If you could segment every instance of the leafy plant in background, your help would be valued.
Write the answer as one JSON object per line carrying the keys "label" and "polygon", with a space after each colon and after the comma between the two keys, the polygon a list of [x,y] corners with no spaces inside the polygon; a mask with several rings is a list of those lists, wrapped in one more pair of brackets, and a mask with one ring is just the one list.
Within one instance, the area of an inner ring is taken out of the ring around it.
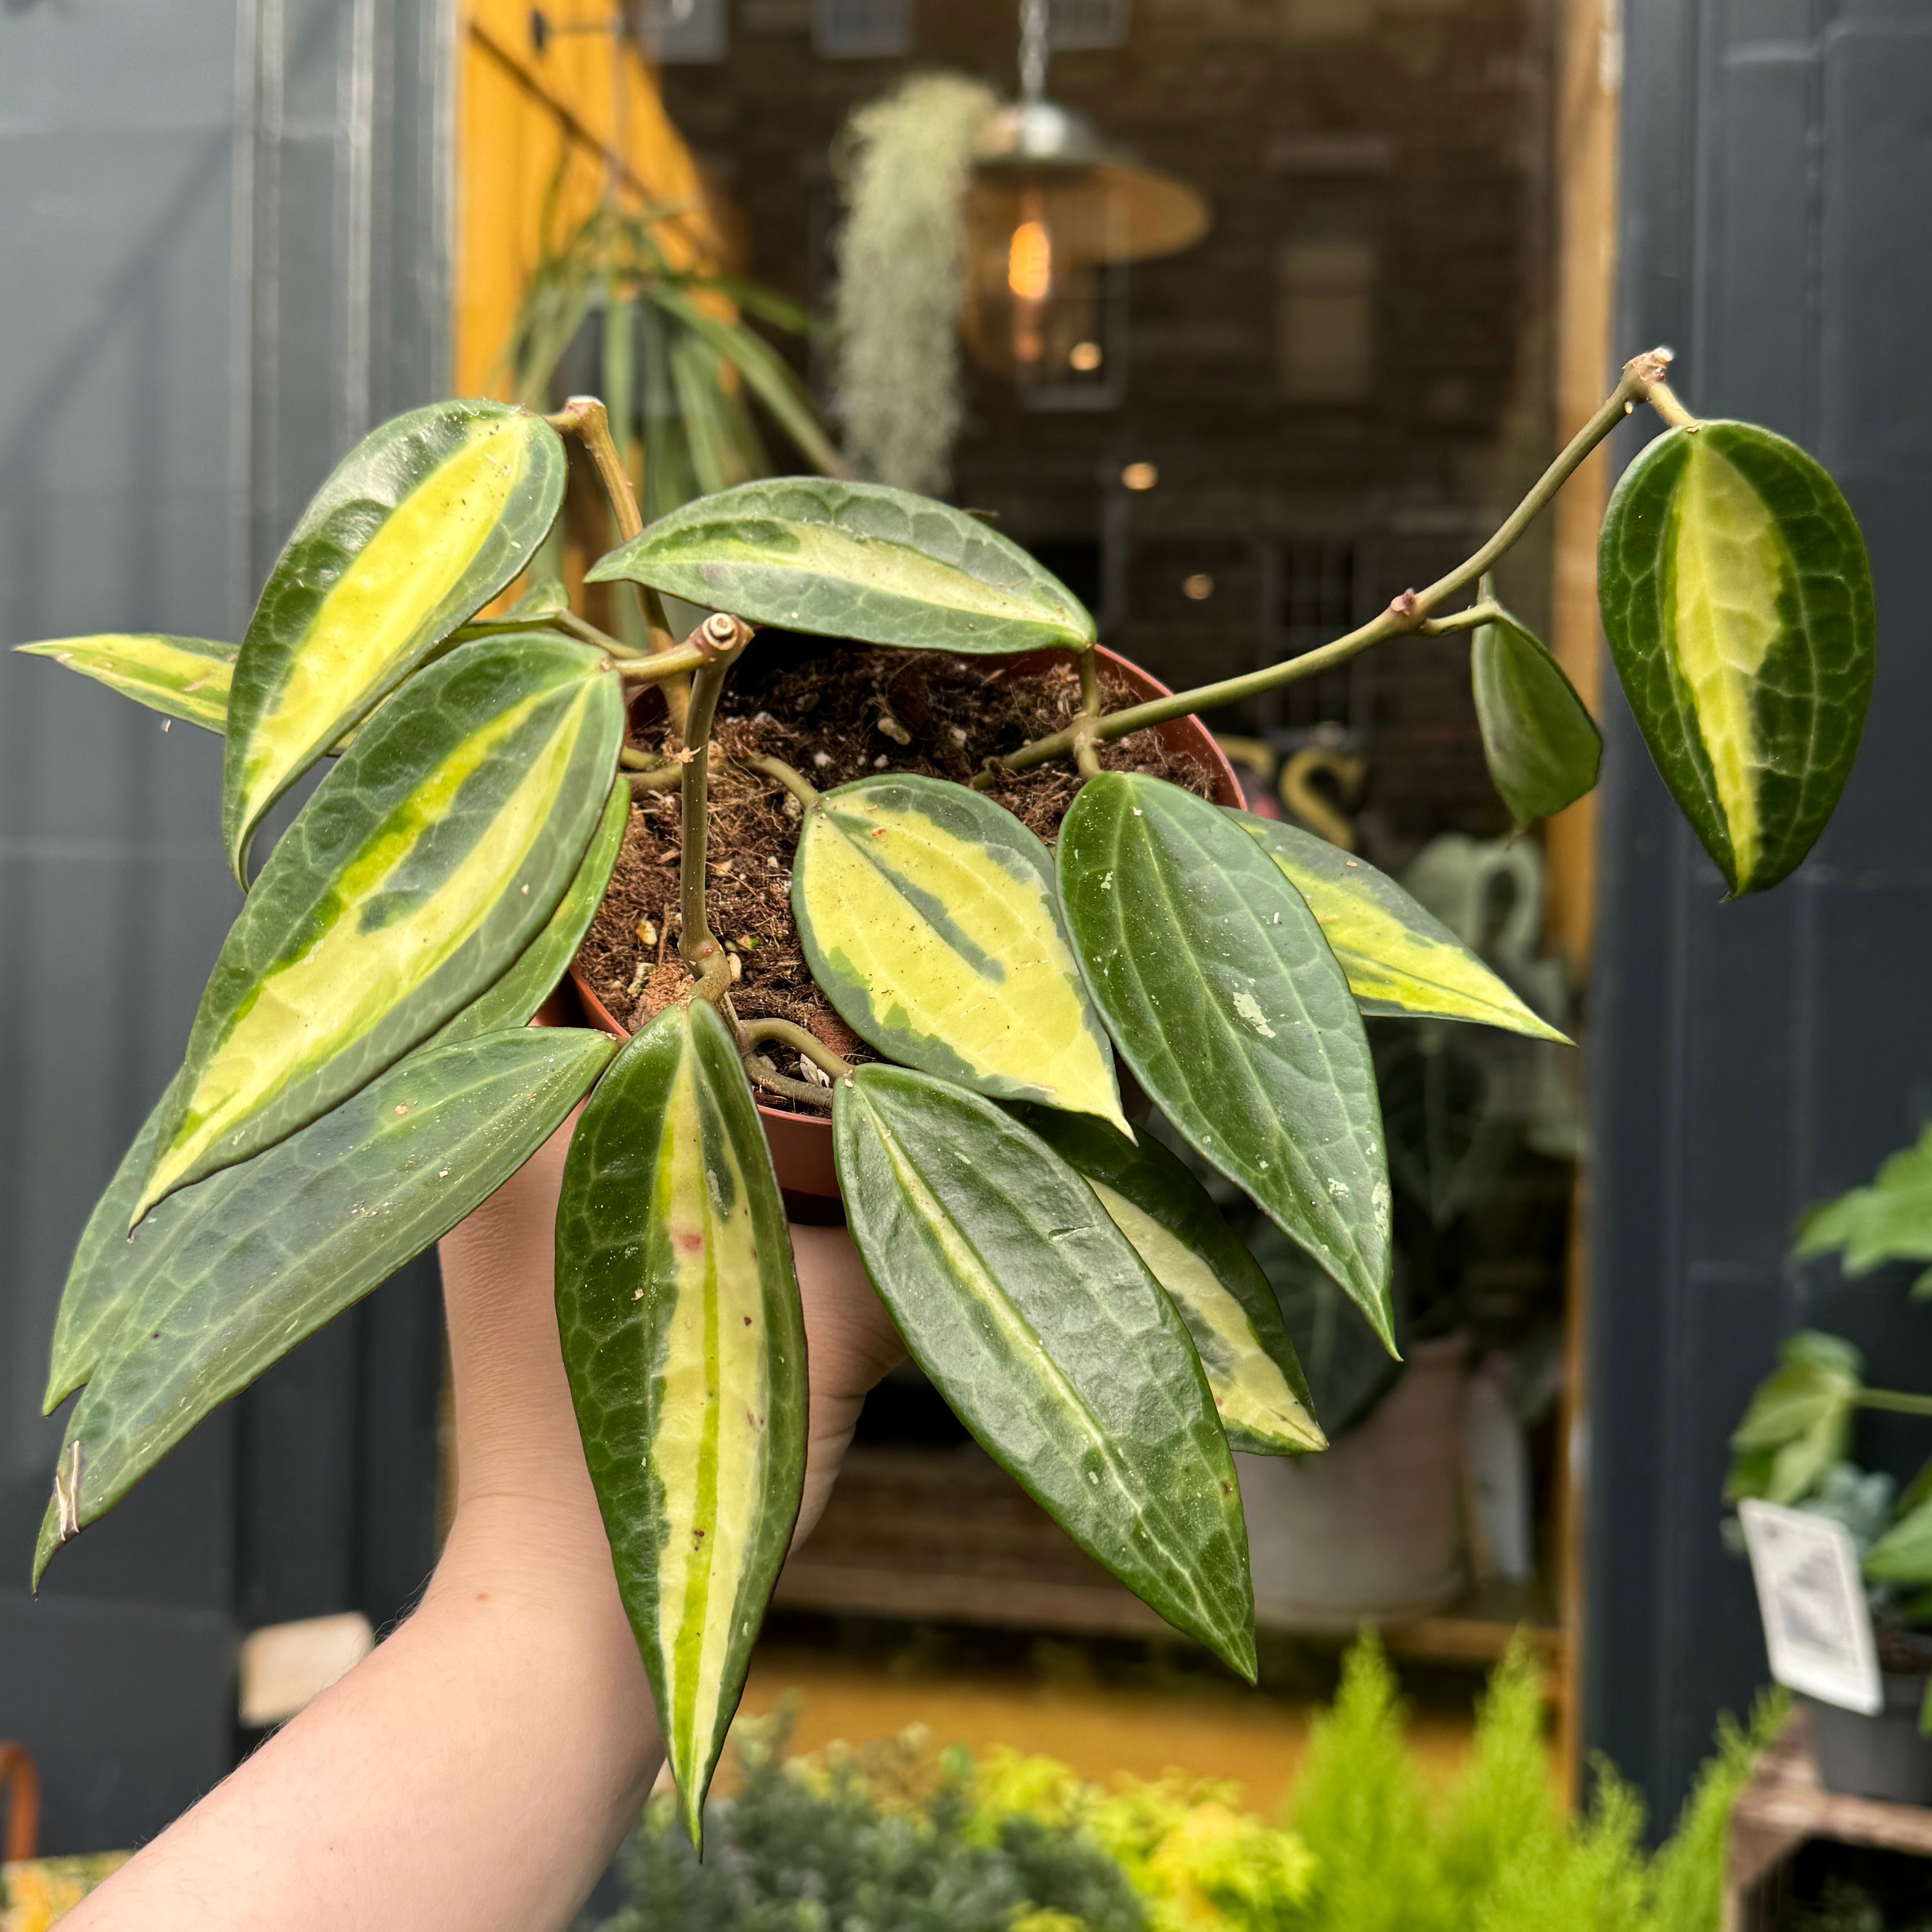
{"label": "leafy plant in background", "polygon": [[1584,1817],[1565,1817],[1550,1773],[1539,1670],[1521,1649],[1497,1669],[1480,1708],[1472,1758],[1438,1798],[1406,1741],[1393,1674],[1371,1641],[1349,1654],[1336,1705],[1316,1720],[1311,1750],[1277,1826],[1243,1813],[1235,1786],[1179,1777],[1096,1787],[1049,1759],[996,1750],[976,1762],[959,1749],[931,1755],[916,1733],[853,1754],[784,1761],[783,1724],[739,1726],[745,1780],[737,1796],[710,1807],[711,1860],[700,1866],[676,1829],[669,1801],[653,1799],[626,1862],[631,1902],[597,1932],[758,1932],[812,1924],[860,1932],[930,1927],[940,1932],[1718,1932],[1726,1824],[1732,1800],[1784,1713],[1782,1702],[1767,1699],[1748,1733],[1726,1720],[1670,1840],[1653,1857],[1643,1852],[1638,1801],[1606,1772]]}
{"label": "leafy plant in background", "polygon": [[[711,610],[682,644],[626,645],[542,596],[495,619],[475,619],[537,556],[563,496],[566,434],[584,442],[622,531],[643,520],[602,404],[579,398],[550,418],[492,402],[439,404],[385,424],[348,455],[297,526],[240,646],[131,635],[30,646],[226,736],[220,824],[238,880],[269,806],[334,749],[338,756],[260,869],[208,981],[182,1063],[85,1229],[57,1318],[47,1403],[76,1391],[34,1566],[101,1514],[219,1402],[448,1229],[588,1097],[566,1166],[556,1254],[560,1331],[586,1456],[692,1837],[800,1498],[807,1367],[784,1211],[753,1100],[754,1084],[828,1109],[852,1236],[910,1352],[970,1430],[1090,1554],[1240,1673],[1255,1670],[1246,1537],[1228,1441],[1299,1454],[1322,1442],[1286,1335],[1198,1185],[1130,1135],[1114,1075],[1117,1054],[1194,1155],[1246,1192],[1388,1339],[1390,1185],[1364,1010],[1547,1030],[1483,964],[1372,868],[1143,773],[1102,770],[1099,748],[1152,724],[1312,675],[1390,637],[1520,628],[1489,598],[1454,608],[1630,408],[1647,402],[1672,425],[1626,472],[1603,530],[1603,604],[1615,657],[1653,754],[1735,892],[1774,884],[1822,830],[1851,766],[1875,648],[1869,584],[1857,529],[1828,477],[1793,445],[1748,425],[1694,422],[1666,387],[1663,354],[1642,356],[1499,531],[1463,565],[1335,642],[1264,671],[1118,710],[1104,708],[1090,615],[1023,550],[962,512],[881,486],[808,478],[741,484],[664,514],[588,573]],[[800,1027],[733,1013],[728,958],[706,920],[709,750],[720,691],[756,625],[986,658],[1058,648],[1078,668],[1081,703],[1069,724],[1003,758],[1008,773],[1065,760],[1083,780],[1052,851],[974,785],[886,771],[820,796],[798,772],[761,764],[800,802],[791,909],[819,988],[884,1061],[854,1068]],[[526,1030],[600,903],[636,786],[679,788],[684,992],[624,1046],[574,1028]],[[1560,676],[1494,680],[1516,743],[1568,774],[1539,803],[1594,781],[1576,697]],[[662,760],[625,745],[626,691],[658,686],[682,742]],[[814,1062],[830,1090],[778,1072],[773,1042]]]}

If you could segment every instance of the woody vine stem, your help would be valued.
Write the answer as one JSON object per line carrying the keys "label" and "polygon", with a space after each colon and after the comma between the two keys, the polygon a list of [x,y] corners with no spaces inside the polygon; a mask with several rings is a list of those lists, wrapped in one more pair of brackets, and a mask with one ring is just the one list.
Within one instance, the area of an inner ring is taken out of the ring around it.
{"label": "woody vine stem", "polygon": [[1389,638],[1406,634],[1436,635],[1473,628],[1497,615],[1497,607],[1486,598],[1466,610],[1436,619],[1430,614],[1445,601],[1478,581],[1518,542],[1537,516],[1590,454],[1640,403],[1648,404],[1668,425],[1695,430],[1699,425],[1665,382],[1672,352],[1660,347],[1626,363],[1619,383],[1487,542],[1463,563],[1421,591],[1405,590],[1376,619],[1330,644],[1264,669],[1109,712],[1100,713],[1090,652],[1082,653],[1082,706],[1072,725],[987,764],[970,782],[984,790],[1000,778],[1071,753],[1084,776],[1099,769],[1094,748],[1139,730],[1199,711],[1238,702],[1328,670]]}

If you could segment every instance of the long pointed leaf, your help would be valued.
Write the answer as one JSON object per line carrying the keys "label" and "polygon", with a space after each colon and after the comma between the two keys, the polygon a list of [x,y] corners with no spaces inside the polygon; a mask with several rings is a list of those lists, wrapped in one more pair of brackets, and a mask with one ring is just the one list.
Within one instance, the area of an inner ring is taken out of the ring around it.
{"label": "long pointed leaf", "polygon": [[409,412],[376,429],[344,458],[308,507],[266,584],[235,664],[224,773],[223,834],[231,865],[241,880],[250,833],[272,801],[458,626],[524,569],[555,517],[562,500],[566,464],[560,437],[542,418],[494,402],[454,402]]}
{"label": "long pointed leaf", "polygon": [[558,640],[496,638],[462,645],[408,682],[370,723],[318,789],[277,848],[224,944],[196,1016],[175,1106],[135,1216],[178,1186],[257,1151],[327,1111],[424,1040],[502,976],[548,922],[577,870],[609,796],[623,727],[620,685],[600,652]]}
{"label": "long pointed leaf", "polygon": [[1168,1120],[1205,1159],[1240,1186],[1345,1287],[1392,1346],[1388,1292],[1391,1204],[1379,1105],[1363,1021],[1342,972],[1306,902],[1223,810],[1174,785],[1138,774],[1106,772],[1087,782],[1063,822],[1057,856],[1066,926],[1095,1001],[1120,1053]]}
{"label": "long pointed leaf", "polygon": [[45,657],[99,682],[160,712],[220,734],[225,730],[231,675],[239,646],[231,643],[155,634],[100,634],[23,644],[14,647],[22,654]]}
{"label": "long pointed leaf", "polygon": [[784,1211],[754,1102],[729,1034],[708,1004],[667,1010],[628,1043],[584,1113],[566,1163],[557,1227],[557,1318],[573,1400],[626,1609],[649,1675],[687,1830],[699,1844],[704,1798],[742,1686],[756,1634],[794,1529],[802,1493],[806,1425],[806,1343]]}
{"label": "long pointed leaf", "polygon": [[1520,832],[1534,821],[1561,811],[1591,790],[1597,782],[1601,756],[1601,736],[1563,668],[1541,641],[1514,618],[1506,616],[1477,628],[1472,641],[1472,682],[1486,762],[1493,782]]}
{"label": "long pointed leaf", "polygon": [[1299,828],[1229,808],[1228,817],[1265,850],[1312,911],[1362,1012],[1372,1016],[1438,1018],[1480,1023],[1568,1045],[1568,1037],[1546,1024],[1455,934],[1391,879],[1369,863]]}
{"label": "long pointed leaf", "polygon": [[1651,443],[1623,473],[1599,537],[1598,579],[1602,616],[1616,667],[1652,757],[1681,808],[1736,894],[1765,889],[1781,880],[1802,860],[1832,814],[1856,753],[1874,670],[1876,625],[1868,561],[1856,521],[1830,476],[1796,445],[1749,424],[1714,421],[1669,431]]}
{"label": "long pointed leaf", "polygon": [[607,800],[603,817],[574,878],[549,920],[506,975],[434,1034],[430,1044],[445,1046],[482,1034],[526,1024],[560,982],[601,904],[618,856],[632,808],[629,787],[620,779]]}
{"label": "long pointed leaf", "polygon": [[1162,1616],[1252,1680],[1256,1664],[1246,1538],[1228,1449],[1202,1368],[1178,1315],[1090,1189],[1043,1141],[992,1102],[929,1075],[874,1064],[835,1088],[834,1148],[850,1229],[869,1274],[914,1358],[980,1441],[1082,1547]]}
{"label": "long pointed leaf", "polygon": [[752,622],[870,643],[976,654],[1013,653],[1053,646],[1084,651],[1095,641],[1094,620],[1068,590],[1018,547],[964,511],[886,486],[815,478],[787,478],[748,483],[674,510],[592,567],[586,581],[636,580],[706,608],[726,609]]}
{"label": "long pointed leaf", "polygon": [[434,1243],[520,1167],[581,1097],[615,1049],[602,1034],[582,1030],[518,1030],[410,1057],[331,1113],[247,1164],[232,1168],[173,1196],[100,1257],[104,1305],[118,1305],[122,1316],[69,1424],[59,1461],[61,1478],[42,1531],[34,1570],[35,1583],[54,1549],[106,1511],[207,1415],[296,1346]]}
{"label": "long pointed leaf", "polygon": [[1315,1418],[1309,1390],[1270,1282],[1198,1181],[1176,1157],[1150,1136],[1132,1144],[1102,1122],[1035,1106],[1020,1106],[1015,1112],[1085,1180],[1177,1308],[1192,1340],[1231,1446],[1250,1454],[1292,1454],[1322,1450],[1328,1442]]}
{"label": "long pointed leaf", "polygon": [[1037,1100],[1112,1120],[1125,1131],[1108,1047],[1060,925],[1050,854],[1012,814],[967,788],[919,776],[868,778],[824,794],[804,814],[792,883],[793,914],[814,979],[852,1028],[884,1054],[995,1096]]}

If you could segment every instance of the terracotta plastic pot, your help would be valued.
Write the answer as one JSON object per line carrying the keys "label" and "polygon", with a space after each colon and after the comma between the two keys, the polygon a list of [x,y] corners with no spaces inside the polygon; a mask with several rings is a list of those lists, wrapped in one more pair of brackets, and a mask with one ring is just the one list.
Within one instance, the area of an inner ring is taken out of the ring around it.
{"label": "terracotta plastic pot", "polygon": [[[829,1118],[760,1107],[758,1110],[787,1204],[794,1220],[833,1222],[842,1220]],[[1190,755],[1207,768],[1213,780],[1216,802],[1238,807],[1243,802],[1238,779],[1210,734],[1191,715],[1154,727],[1169,749]],[[1130,662],[1101,647],[1096,654],[1132,691],[1136,702],[1169,694],[1168,688]],[[629,1031],[610,1015],[573,962],[570,976],[584,1015],[592,1024],[621,1040]],[[1071,662],[1071,653],[1048,650],[1014,660],[1006,672],[1011,677],[1038,674],[1056,663]],[[656,694],[647,688],[638,701],[651,704]]]}

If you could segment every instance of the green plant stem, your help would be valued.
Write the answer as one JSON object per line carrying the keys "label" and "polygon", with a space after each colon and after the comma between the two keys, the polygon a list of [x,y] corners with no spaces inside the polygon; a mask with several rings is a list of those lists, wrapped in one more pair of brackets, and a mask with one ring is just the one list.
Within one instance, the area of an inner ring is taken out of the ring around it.
{"label": "green plant stem", "polygon": [[1866,1389],[1860,1391],[1854,1400],[1858,1407],[1906,1414],[1932,1417],[1932,1395],[1917,1395],[1901,1392]]}
{"label": "green plant stem", "polygon": [[789,1046],[835,1079],[850,1077],[853,1066],[805,1028],[778,1018],[760,1018],[741,1023],[740,1032],[741,1052],[747,1052],[765,1040],[775,1040]]}
{"label": "green plant stem", "polygon": [[620,641],[568,608],[557,614],[554,620],[559,626],[621,662],[647,661],[646,654]]}
{"label": "green plant stem", "polygon": [[802,774],[784,761],[769,755],[757,754],[736,757],[734,761],[742,768],[758,772],[778,782],[800,800],[801,805],[808,807],[816,803],[821,794]]}
{"label": "green plant stem", "polygon": [[806,1105],[829,1110],[834,1102],[831,1090],[782,1075],[764,1057],[754,1054],[746,1056],[742,1063],[748,1078],[758,1085]]}
{"label": "green plant stem", "polygon": [[1204,710],[1237,703],[1329,670],[1390,637],[1462,628],[1487,620],[1476,608],[1444,619],[1431,619],[1432,610],[1483,577],[1516,543],[1574,472],[1638,403],[1656,401],[1660,415],[1682,408],[1664,382],[1671,352],[1660,349],[1631,359],[1616,388],[1536,482],[1496,532],[1470,558],[1421,591],[1404,590],[1375,620],[1330,644],[1267,668],[1106,714],[1095,721],[1077,718],[1074,724],[988,764],[970,782],[982,790],[1001,774],[1023,771],[1094,742],[1112,742],[1134,731]]}
{"label": "green plant stem", "polygon": [[730,982],[729,958],[709,931],[706,910],[706,877],[708,836],[708,757],[710,734],[724,678],[752,634],[749,626],[722,613],[715,614],[694,631],[688,642],[707,659],[692,682],[689,706],[681,730],[689,756],[681,768],[680,956],[700,974],[694,995],[722,1008]]}
{"label": "green plant stem", "polygon": [[620,675],[629,682],[664,682],[676,679],[682,679],[701,669],[710,659],[710,654],[700,647],[688,645],[679,646],[664,653],[647,656],[633,653],[619,664]]}

